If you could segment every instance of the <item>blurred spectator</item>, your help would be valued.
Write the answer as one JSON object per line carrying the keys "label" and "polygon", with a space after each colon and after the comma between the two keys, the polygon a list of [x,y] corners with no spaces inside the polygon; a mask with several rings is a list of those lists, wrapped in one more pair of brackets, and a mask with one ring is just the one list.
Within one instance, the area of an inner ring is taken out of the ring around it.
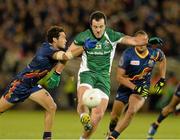
{"label": "blurred spectator", "polygon": [[75,76],[69,75],[68,76],[68,77],[65,82],[64,88],[64,92],[67,96],[68,102],[68,107],[71,107],[69,108],[74,109],[75,108],[75,104],[76,100],[75,101],[76,93],[76,83],[74,77]]}
{"label": "blurred spectator", "polygon": [[28,0],[19,0],[17,4],[14,0],[0,0],[0,17],[1,21],[0,26],[3,30],[3,34],[7,36],[5,38],[12,38],[11,42],[17,42],[17,44],[12,47],[22,47],[24,52],[30,51],[34,51],[38,45],[43,39],[44,31],[47,27],[53,24],[60,24],[65,26],[68,31],[69,39],[73,38],[75,34],[76,34],[84,29],[88,26],[88,20],[89,14],[94,10],[102,10],[110,19],[110,26],[115,26],[115,29],[131,35],[139,28],[144,28],[148,32],[150,36],[155,36],[157,35],[163,38],[166,42],[165,52],[169,55],[174,56],[174,55],[178,56],[178,48],[180,43],[179,39],[180,33],[178,23],[179,25],[179,5],[177,0],[163,0],[165,1],[157,0],[114,0],[110,1],[106,0],[80,0],[82,1],[74,0],[49,0],[45,1],[35,0],[34,1]]}
{"label": "blurred spectator", "polygon": [[156,108],[157,109],[161,110],[164,106],[168,104],[171,99],[171,98],[173,95],[176,89],[178,82],[178,80],[174,72],[169,72],[167,75],[167,80],[165,88],[164,88],[162,96],[156,104],[154,104]]}

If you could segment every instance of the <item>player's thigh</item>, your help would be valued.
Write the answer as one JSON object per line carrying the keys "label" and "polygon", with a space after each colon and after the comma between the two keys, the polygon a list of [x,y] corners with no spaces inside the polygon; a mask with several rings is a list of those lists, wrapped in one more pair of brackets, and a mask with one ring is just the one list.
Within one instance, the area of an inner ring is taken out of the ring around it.
{"label": "player's thigh", "polygon": [[45,89],[41,89],[39,90],[34,92],[29,96],[29,100],[30,99],[34,101],[43,107],[47,110],[51,109],[49,108],[54,109],[56,109],[56,105],[53,99],[49,93]]}
{"label": "player's thigh", "polygon": [[3,112],[12,107],[14,104],[13,104],[9,102],[2,96],[0,99],[0,112]]}
{"label": "player's thigh", "polygon": [[111,112],[111,116],[114,117],[119,117],[123,110],[125,106],[125,104],[121,101],[115,100],[113,104],[113,107]]}
{"label": "player's thigh", "polygon": [[79,73],[78,78],[77,92],[78,102],[82,102],[82,97],[84,93],[87,89],[91,89],[94,85],[94,77],[91,72],[87,71]]}
{"label": "player's thigh", "polygon": [[132,90],[123,86],[119,86],[116,94],[115,100],[122,102],[125,104],[128,104],[129,98],[129,97],[132,93]]}
{"label": "player's thigh", "polygon": [[143,105],[145,101],[145,99],[139,95],[135,94],[131,94],[129,98],[129,103],[128,110],[132,111],[133,112],[137,112]]}
{"label": "player's thigh", "polygon": [[82,97],[85,91],[88,89],[92,88],[93,87],[89,87],[84,85],[85,86],[82,85],[78,87],[77,92],[78,102],[82,102]]}

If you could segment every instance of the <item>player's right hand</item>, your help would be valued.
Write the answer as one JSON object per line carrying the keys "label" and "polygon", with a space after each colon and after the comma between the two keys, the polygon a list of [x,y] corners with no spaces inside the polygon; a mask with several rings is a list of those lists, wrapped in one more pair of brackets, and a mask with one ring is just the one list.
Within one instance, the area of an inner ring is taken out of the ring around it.
{"label": "player's right hand", "polygon": [[86,50],[91,49],[96,47],[97,40],[91,40],[89,37],[87,40],[86,38],[83,48]]}
{"label": "player's right hand", "polygon": [[144,86],[136,86],[134,89],[135,92],[139,94],[139,95],[143,97],[147,97],[150,93],[148,88],[147,87],[143,85]]}

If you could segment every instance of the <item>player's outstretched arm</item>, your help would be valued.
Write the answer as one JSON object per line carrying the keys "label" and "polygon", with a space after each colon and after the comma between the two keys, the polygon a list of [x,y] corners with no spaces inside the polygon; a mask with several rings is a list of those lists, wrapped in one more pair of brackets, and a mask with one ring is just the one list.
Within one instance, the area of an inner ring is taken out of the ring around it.
{"label": "player's outstretched arm", "polygon": [[53,59],[58,60],[66,60],[67,61],[75,57],[81,55],[84,50],[82,46],[78,46],[73,43],[72,43],[70,47],[66,52],[62,51],[55,52],[53,55]]}
{"label": "player's outstretched arm", "polygon": [[148,37],[144,37],[143,39],[138,37],[139,36],[134,37],[130,36],[125,35],[127,36],[122,37],[124,38],[119,39],[118,43],[120,43],[126,45],[136,46],[147,45],[148,43]]}

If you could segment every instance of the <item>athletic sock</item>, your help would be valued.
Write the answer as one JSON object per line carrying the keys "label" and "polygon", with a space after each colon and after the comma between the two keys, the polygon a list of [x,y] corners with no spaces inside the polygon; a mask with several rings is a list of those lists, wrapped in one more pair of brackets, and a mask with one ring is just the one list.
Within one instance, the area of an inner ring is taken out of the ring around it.
{"label": "athletic sock", "polygon": [[169,115],[165,116],[161,113],[158,118],[157,121],[159,123],[160,123]]}
{"label": "athletic sock", "polygon": [[111,133],[111,137],[112,135],[116,140],[120,134],[120,133],[115,130]]}
{"label": "athletic sock", "polygon": [[81,136],[79,140],[87,140]]}

